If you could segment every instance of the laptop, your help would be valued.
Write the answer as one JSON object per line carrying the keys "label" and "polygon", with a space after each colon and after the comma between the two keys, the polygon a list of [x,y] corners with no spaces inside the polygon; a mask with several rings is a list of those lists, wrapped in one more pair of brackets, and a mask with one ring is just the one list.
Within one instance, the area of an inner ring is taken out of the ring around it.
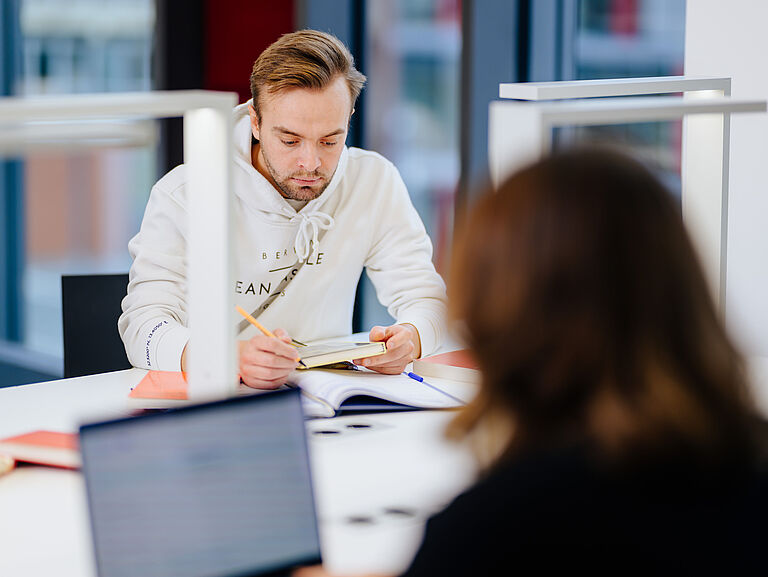
{"label": "laptop", "polygon": [[224,577],[283,574],[295,567],[320,563],[321,557],[300,392],[294,389],[224,400],[157,413],[81,426],[80,441],[98,576],[102,577]]}

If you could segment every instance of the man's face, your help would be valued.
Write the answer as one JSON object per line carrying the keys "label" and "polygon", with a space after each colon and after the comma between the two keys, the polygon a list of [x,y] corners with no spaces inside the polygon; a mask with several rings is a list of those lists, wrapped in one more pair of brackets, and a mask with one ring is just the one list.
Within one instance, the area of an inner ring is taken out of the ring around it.
{"label": "man's face", "polygon": [[261,121],[257,118],[254,109],[250,109],[253,136],[260,142],[253,150],[252,159],[253,166],[268,179],[285,198],[297,200],[311,200],[319,197],[328,185],[336,170],[346,137],[351,110],[351,97],[344,77],[338,77],[322,91],[298,88],[271,95],[264,95],[261,99]]}

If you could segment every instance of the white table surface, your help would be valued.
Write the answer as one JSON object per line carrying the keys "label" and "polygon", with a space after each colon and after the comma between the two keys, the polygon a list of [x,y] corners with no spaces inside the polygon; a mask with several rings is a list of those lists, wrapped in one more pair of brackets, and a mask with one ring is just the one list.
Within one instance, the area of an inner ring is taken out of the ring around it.
{"label": "white table surface", "polygon": [[[418,546],[427,516],[438,510],[473,481],[474,463],[467,451],[443,440],[442,431],[454,413],[446,411],[420,411],[311,420],[307,423],[324,561],[329,569],[340,573],[367,572],[402,572]],[[0,477],[0,577],[90,577],[95,576],[83,479],[79,472],[42,467],[24,467]],[[0,438],[40,429],[74,432],[82,422],[114,418],[127,414],[127,391],[141,379],[145,371],[133,369],[113,373],[0,389]],[[754,395],[762,413],[768,416],[768,358],[752,357],[748,365],[755,384]],[[467,393],[465,385],[430,378],[455,394]],[[388,508],[411,509],[417,514],[409,519],[385,513]],[[349,517],[371,517],[371,524],[349,523]],[[349,429],[347,425],[363,423],[371,425],[370,429]],[[325,429],[341,431],[339,435],[321,435],[316,432]]]}
{"label": "white table surface", "polygon": [[[472,482],[475,464],[466,450],[444,440],[441,432],[454,413],[447,411],[419,411],[309,420],[307,425],[323,555],[326,566],[335,572],[398,572],[406,568],[420,541],[426,518],[449,502],[457,494]],[[90,577],[95,575],[83,478],[79,472],[42,467],[24,467],[0,477],[0,576],[7,577]],[[128,410],[126,398],[130,388],[138,382],[146,371],[132,369],[113,373],[0,389],[0,438],[40,429],[74,432],[81,423],[124,416]],[[455,394],[467,395],[467,386],[442,380],[438,383]],[[390,508],[414,511],[412,518],[385,512]],[[370,424],[370,429],[350,429],[347,424]],[[348,521],[356,517],[370,518],[369,524]],[[322,435],[317,430],[338,430],[340,434]]]}

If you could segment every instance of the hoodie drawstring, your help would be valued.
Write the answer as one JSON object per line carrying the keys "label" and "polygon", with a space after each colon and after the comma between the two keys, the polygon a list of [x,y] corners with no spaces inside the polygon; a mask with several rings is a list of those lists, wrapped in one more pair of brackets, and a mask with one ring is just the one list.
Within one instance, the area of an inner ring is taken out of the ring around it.
{"label": "hoodie drawstring", "polygon": [[294,249],[300,262],[304,261],[317,249],[319,229],[327,230],[333,226],[335,221],[330,215],[320,212],[315,212],[308,214],[300,212],[291,218],[291,223],[301,218],[301,221],[294,244]]}

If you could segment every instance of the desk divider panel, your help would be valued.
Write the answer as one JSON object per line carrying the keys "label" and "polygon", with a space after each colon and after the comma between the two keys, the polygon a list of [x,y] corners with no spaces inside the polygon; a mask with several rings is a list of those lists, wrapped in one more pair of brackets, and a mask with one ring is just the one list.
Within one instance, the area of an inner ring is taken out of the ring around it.
{"label": "desk divider panel", "polygon": [[[189,383],[190,399],[201,400],[225,397],[235,393],[237,385],[235,342],[235,327],[232,321],[232,252],[234,248],[230,223],[231,206],[232,110],[237,103],[236,93],[190,90],[50,96],[46,97],[0,99],[0,136],[16,130],[19,152],[35,143],[21,138],[27,133],[29,140],[45,132],[17,130],[34,123],[68,121],[68,125],[56,134],[59,139],[71,138],[72,142],[85,146],[93,135],[92,124],[84,121],[102,120],[107,121],[144,118],[184,117],[185,162],[190,173],[188,265],[189,271],[188,296],[191,337]],[[120,134],[120,123],[115,123],[115,137],[133,137],[129,124],[125,135]]]}
{"label": "desk divider panel", "polygon": [[[683,119],[682,202],[684,220],[699,254],[716,302],[724,313],[727,270],[727,226],[730,113],[766,112],[766,100],[737,100],[730,98],[731,78],[674,76],[662,77],[532,83],[500,84],[500,100],[489,104],[489,159],[492,182],[496,185],[518,168],[543,156],[552,147],[552,130],[560,126],[614,124]],[[632,97],[638,95],[682,93],[684,96]]]}

